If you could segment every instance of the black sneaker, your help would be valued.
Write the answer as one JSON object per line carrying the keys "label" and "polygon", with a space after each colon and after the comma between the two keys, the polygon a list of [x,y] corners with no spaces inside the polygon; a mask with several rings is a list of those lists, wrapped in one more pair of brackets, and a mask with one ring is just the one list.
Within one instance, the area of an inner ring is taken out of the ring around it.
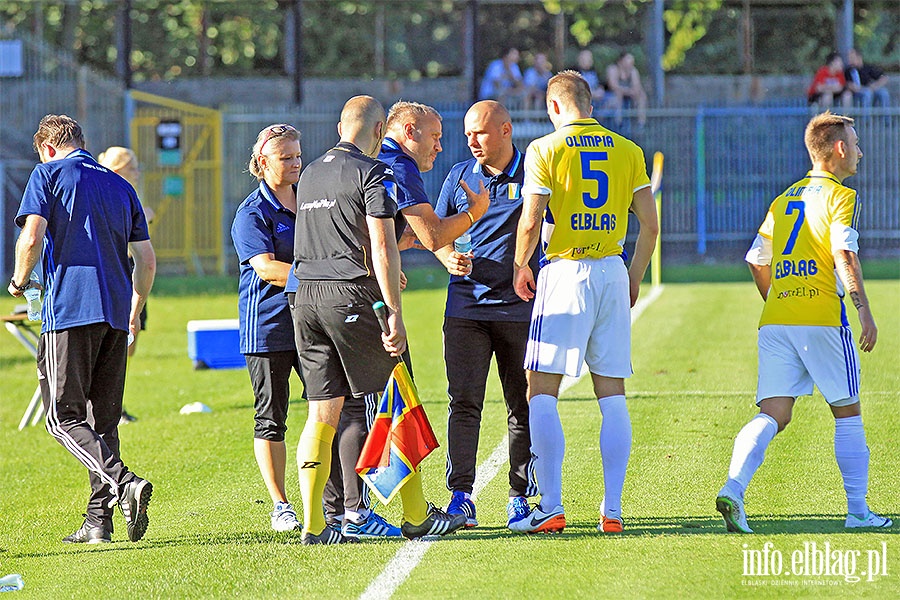
{"label": "black sneaker", "polygon": [[138,421],[137,417],[136,417],[128,413],[123,407],[119,422],[119,425],[124,425]]}
{"label": "black sneaker", "polygon": [[129,540],[133,542],[138,541],[145,535],[149,522],[146,510],[151,498],[153,487],[149,481],[138,478],[124,485],[120,495],[119,506],[125,519]]}
{"label": "black sneaker", "polygon": [[301,541],[303,545],[328,545],[348,543],[356,543],[360,540],[356,538],[345,536],[339,531],[327,525],[322,532],[318,535],[307,532],[302,534]]}
{"label": "black sneaker", "polygon": [[111,533],[106,527],[91,525],[85,521],[79,530],[62,539],[63,543],[84,543],[88,544],[111,543]]}
{"label": "black sneaker", "polygon": [[401,529],[403,536],[409,539],[414,539],[430,535],[438,535],[442,536],[452,533],[465,526],[467,519],[466,514],[458,514],[450,515],[429,503],[428,517],[421,525],[415,525],[409,522],[402,522]]}

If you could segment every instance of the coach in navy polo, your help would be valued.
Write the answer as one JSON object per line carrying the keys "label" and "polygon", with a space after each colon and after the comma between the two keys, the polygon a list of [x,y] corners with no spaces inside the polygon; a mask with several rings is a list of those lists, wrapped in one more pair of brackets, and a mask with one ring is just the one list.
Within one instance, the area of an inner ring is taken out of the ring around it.
{"label": "coach in navy polo", "polygon": [[[427,196],[421,174],[432,170],[437,154],[443,150],[440,142],[442,135],[441,115],[432,107],[413,102],[399,101],[390,108],[385,126],[386,132],[378,157],[390,167],[397,184],[397,202],[399,209],[422,246],[433,252],[445,246],[461,235],[485,213],[488,203],[487,194],[469,191],[470,199],[467,208],[459,213],[443,218],[437,216]],[[400,249],[407,247],[401,239]]]}
{"label": "coach in navy polo", "polygon": [[[129,540],[139,541],[148,527],[147,508],[153,486],[130,471],[120,459],[117,426],[121,415],[125,378],[128,337],[139,328],[139,315],[152,286],[156,263],[143,210],[134,189],[124,178],[99,165],[84,148],[84,138],[79,123],[64,115],[47,115],[41,120],[33,142],[43,164],[36,166],[30,177],[15,221],[22,229],[16,245],[15,269],[8,290],[17,297],[29,286],[29,277],[43,251],[45,299],[42,311],[42,329],[38,352],[38,368],[48,431],[90,471],[91,494],[82,527],[62,541],[69,543],[99,543],[111,541],[113,506],[118,503],[125,518]],[[128,253],[134,258],[133,284]]]}
{"label": "coach in navy polo", "polygon": [[[512,522],[528,514],[527,497],[538,494],[532,478],[526,378],[523,365],[532,305],[518,298],[512,286],[513,265],[517,224],[522,208],[521,188],[524,177],[524,155],[513,145],[510,115],[500,102],[486,100],[474,104],[464,117],[465,133],[473,158],[454,165],[445,179],[435,210],[438,216],[447,217],[464,212],[467,207],[467,195],[462,188],[463,182],[471,189],[487,188],[491,202],[485,215],[469,229],[472,246],[471,270],[466,276],[450,275],[444,325],[444,350],[450,403],[447,451],[447,486],[452,492],[448,513],[466,513],[469,526],[477,525],[474,504],[469,496],[473,490],[481,416],[491,356],[495,357],[507,407],[510,456],[508,522]],[[460,256],[448,246],[436,253],[452,273]],[[537,272],[536,256],[531,267]]]}
{"label": "coach in navy polo", "polygon": [[295,216],[292,209],[284,206],[274,198],[268,186],[260,181],[260,186],[244,200],[237,211],[232,227],[233,242],[241,264],[239,286],[240,353],[247,354],[275,351],[295,351],[293,328],[283,288],[264,279],[251,266],[250,259],[261,254],[271,254],[270,260],[287,263],[288,267],[284,275],[285,284],[293,255],[294,229]]}
{"label": "coach in navy polo", "polygon": [[240,350],[245,356],[254,395],[254,454],[262,477],[273,503],[270,521],[274,531],[290,531],[300,527],[294,508],[288,500],[285,485],[287,454],[284,438],[290,397],[290,376],[293,369],[300,375],[300,367],[295,345],[292,318],[284,291],[293,259],[296,212],[297,208],[296,187],[302,165],[299,130],[287,124],[273,124],[260,130],[254,143],[248,169],[259,185],[238,207],[231,227],[231,237],[240,262],[239,298]]}

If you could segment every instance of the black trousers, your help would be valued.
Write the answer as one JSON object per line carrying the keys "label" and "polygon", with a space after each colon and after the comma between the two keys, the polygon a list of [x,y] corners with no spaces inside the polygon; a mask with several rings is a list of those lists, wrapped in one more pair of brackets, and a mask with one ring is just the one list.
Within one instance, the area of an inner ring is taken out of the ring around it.
{"label": "black trousers", "polygon": [[531,466],[530,440],[526,377],[523,366],[529,327],[529,322],[480,321],[446,317],[444,323],[444,354],[448,383],[449,407],[447,457],[447,487],[452,491],[472,492],[474,483],[479,434],[487,380],[492,355],[496,358],[497,366],[507,410],[510,467],[509,472],[510,496],[535,496],[537,492]]}
{"label": "black trousers", "polygon": [[121,415],[127,356],[127,332],[111,328],[106,322],[41,334],[38,352],[38,370],[48,432],[89,470],[91,493],[87,506],[86,522],[112,531],[112,512],[121,487],[136,478],[120,459],[117,426]]}

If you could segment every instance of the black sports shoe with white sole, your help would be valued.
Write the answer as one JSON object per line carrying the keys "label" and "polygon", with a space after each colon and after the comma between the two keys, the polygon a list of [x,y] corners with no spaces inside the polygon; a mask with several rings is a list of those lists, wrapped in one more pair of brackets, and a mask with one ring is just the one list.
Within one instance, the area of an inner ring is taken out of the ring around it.
{"label": "black sports shoe with white sole", "polygon": [[328,545],[350,543],[358,543],[360,539],[343,535],[339,529],[335,529],[330,526],[326,526],[322,532],[318,535],[307,532],[302,534],[301,541],[302,545]]}
{"label": "black sports shoe with white sole", "polygon": [[450,515],[429,503],[428,516],[426,520],[420,525],[415,525],[407,521],[402,523],[401,528],[403,536],[409,539],[415,539],[426,536],[433,535],[438,535],[443,536],[454,532],[466,525],[467,518],[465,514],[456,514]]}
{"label": "black sports shoe with white sole", "polygon": [[147,508],[151,498],[153,487],[149,481],[140,478],[136,478],[123,487],[119,501],[119,505],[126,522],[128,536],[130,541],[135,542],[139,541],[145,534],[149,523]]}
{"label": "black sports shoe with white sole", "polygon": [[63,538],[63,543],[83,543],[88,544],[111,543],[111,532],[103,526],[97,526],[89,524],[85,521],[79,530]]}

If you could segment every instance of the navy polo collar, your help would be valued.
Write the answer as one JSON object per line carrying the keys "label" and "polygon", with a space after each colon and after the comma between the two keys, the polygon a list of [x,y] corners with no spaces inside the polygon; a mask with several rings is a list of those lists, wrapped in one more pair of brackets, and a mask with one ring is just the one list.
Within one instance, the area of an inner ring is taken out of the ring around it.
{"label": "navy polo collar", "polygon": [[382,146],[386,146],[392,150],[399,151],[403,152],[403,148],[396,141],[389,137],[385,137],[382,142]]}
{"label": "navy polo collar", "polygon": [[[259,186],[260,193],[270,204],[275,210],[281,210],[291,212],[286,208],[275,198],[271,189],[264,180],[261,180]],[[295,185],[291,187],[296,191]]]}
{"label": "navy polo collar", "polygon": [[71,158],[87,157],[93,159],[93,156],[89,152],[84,149],[79,149],[74,150],[64,157],[63,160]]}
{"label": "navy polo collar", "polygon": [[[511,178],[515,175],[524,156],[515,146],[513,146],[514,152],[514,156],[510,162],[502,172],[506,177]],[[494,177],[485,172],[483,166],[476,160],[473,166],[473,173],[482,175],[490,178]]]}

